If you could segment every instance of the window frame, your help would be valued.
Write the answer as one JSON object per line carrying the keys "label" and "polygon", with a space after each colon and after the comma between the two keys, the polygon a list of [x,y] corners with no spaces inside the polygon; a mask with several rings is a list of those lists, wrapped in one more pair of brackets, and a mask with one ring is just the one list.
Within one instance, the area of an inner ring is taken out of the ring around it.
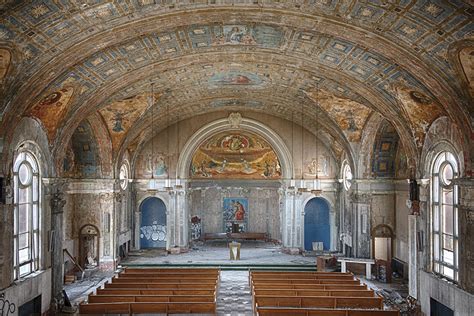
{"label": "window frame", "polygon": [[[35,156],[30,151],[22,151],[16,154],[12,170],[14,187],[13,198],[14,217],[13,222],[13,279],[18,280],[40,269],[41,239],[41,177],[39,165]],[[28,173],[27,177],[27,181],[22,181],[21,170],[19,170],[25,166]],[[20,221],[21,217],[26,218],[26,224]],[[26,259],[21,257],[26,255]],[[22,236],[26,236],[23,240]]]}
{"label": "window frame", "polygon": [[[342,166],[342,181],[345,191],[349,191],[352,185],[353,176],[352,169],[348,162],[346,161],[345,161]],[[350,174],[350,177],[348,177],[348,174]]]}
{"label": "window frame", "polygon": [[[431,210],[430,214],[431,220],[430,230],[431,234],[431,264],[432,271],[436,274],[451,281],[457,283],[459,279],[459,188],[454,179],[458,178],[460,173],[458,161],[453,153],[449,151],[442,151],[434,157],[431,172],[431,193],[430,197]],[[449,165],[452,170],[452,177],[449,183],[443,179],[443,173]],[[447,221],[447,217],[452,217],[451,222]]]}

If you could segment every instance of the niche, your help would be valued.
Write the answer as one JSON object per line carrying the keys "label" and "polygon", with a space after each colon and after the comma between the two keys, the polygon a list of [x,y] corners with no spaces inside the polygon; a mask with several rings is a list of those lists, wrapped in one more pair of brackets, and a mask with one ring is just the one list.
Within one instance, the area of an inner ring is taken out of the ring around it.
{"label": "niche", "polygon": [[95,268],[99,266],[99,244],[100,236],[99,229],[95,226],[91,224],[86,224],[80,229],[79,248],[79,263],[81,267],[87,269],[91,269]]}

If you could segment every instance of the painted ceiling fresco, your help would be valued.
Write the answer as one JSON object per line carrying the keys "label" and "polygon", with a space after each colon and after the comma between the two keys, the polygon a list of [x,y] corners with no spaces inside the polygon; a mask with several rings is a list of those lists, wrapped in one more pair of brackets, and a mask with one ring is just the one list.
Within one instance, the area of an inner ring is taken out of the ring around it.
{"label": "painted ceiling fresco", "polygon": [[397,132],[393,126],[387,121],[383,121],[378,130],[373,149],[371,165],[372,167],[372,175],[376,177],[395,177],[396,157],[398,149],[399,137]]}
{"label": "painted ceiling fresco", "polygon": [[[118,101],[113,102],[99,111],[101,115],[106,123],[111,139],[114,150],[118,148],[123,138],[130,128],[135,122],[145,111],[149,105],[149,101],[150,93],[131,97]],[[155,102],[160,98],[160,94],[156,93],[154,97]]]}
{"label": "painted ceiling fresco", "polygon": [[354,101],[336,97],[324,90],[313,90],[306,93],[310,98],[326,111],[329,115],[341,128],[351,142],[359,142],[361,137],[362,130],[368,117],[372,111],[365,106]]}
{"label": "painted ceiling fresco", "polygon": [[281,167],[277,156],[272,147],[261,137],[255,134],[247,132],[222,132],[204,141],[194,153],[190,169],[190,176],[194,179],[205,179],[209,178],[216,179],[277,179],[281,178]]}
{"label": "painted ceiling fresco", "polygon": [[399,99],[410,120],[413,136],[418,147],[421,148],[424,142],[425,136],[432,122],[437,118],[445,114],[442,109],[434,100],[420,92],[403,86],[399,86],[395,88],[399,96]]}
{"label": "painted ceiling fresco", "polygon": [[462,68],[464,75],[469,86],[470,93],[473,98],[474,98],[474,47],[469,47],[461,50],[459,54],[459,58]]}
{"label": "painted ceiling fresco", "polygon": [[81,178],[97,178],[100,173],[100,159],[97,144],[91,125],[87,121],[83,121],[74,132],[71,141],[73,153],[68,154],[74,158],[74,163],[70,162],[66,163],[68,168],[64,170],[67,174],[71,174]]}
{"label": "painted ceiling fresco", "polygon": [[64,117],[68,109],[68,105],[70,102],[74,92],[74,89],[71,87],[66,87],[52,93],[48,95],[44,98],[30,110],[29,115],[33,116],[37,118],[42,122],[46,129],[49,139],[53,139],[56,134],[57,129],[61,123],[62,118]]}
{"label": "painted ceiling fresco", "polygon": [[[473,7],[464,1],[424,0],[365,1],[324,0],[318,1],[260,1],[216,0],[211,4],[201,1],[159,1],[144,0],[108,1],[65,1],[39,0],[10,2],[0,7],[0,42],[21,53],[12,65],[0,67],[0,76],[14,64],[15,78],[0,94],[0,130],[7,131],[14,112],[28,113],[39,118],[47,128],[49,137],[53,139],[62,120],[68,123],[61,130],[65,140],[58,140],[58,145],[64,144],[79,122],[98,109],[107,124],[116,151],[128,133],[138,136],[149,127],[143,101],[151,81],[155,83],[156,90],[165,93],[168,104],[182,116],[233,107],[244,107],[290,119],[292,105],[304,103],[307,128],[311,127],[319,116],[316,108],[305,103],[316,87],[328,94],[317,102],[350,142],[358,142],[365,120],[375,110],[413,133],[418,146],[422,141],[426,126],[448,106],[453,110],[447,114],[466,122],[466,102],[462,83],[448,53],[453,44],[472,38],[474,30]],[[51,93],[74,85],[74,98],[66,99],[67,95],[53,107],[44,105],[52,98]],[[344,141],[327,123],[322,124],[340,146]],[[401,84],[423,98],[409,97],[405,92],[391,88]],[[3,60],[11,60],[10,56],[3,51]],[[470,65],[464,61],[460,61],[466,70]],[[29,110],[36,100],[44,100]],[[433,101],[426,105],[425,99]]]}
{"label": "painted ceiling fresco", "polygon": [[0,48],[0,80],[1,82],[7,73],[11,62],[11,55],[10,51],[6,49]]}

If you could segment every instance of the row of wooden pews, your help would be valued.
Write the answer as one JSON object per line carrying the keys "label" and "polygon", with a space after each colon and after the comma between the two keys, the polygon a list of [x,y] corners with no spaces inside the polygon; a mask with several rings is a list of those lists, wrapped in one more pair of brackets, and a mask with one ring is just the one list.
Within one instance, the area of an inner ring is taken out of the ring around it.
{"label": "row of wooden pews", "polygon": [[274,315],[351,316],[399,316],[399,311],[383,310],[383,299],[354,277],[352,273],[328,272],[282,272],[260,271],[249,271],[249,282],[251,287],[254,313],[261,316]]}
{"label": "row of wooden pews", "polygon": [[179,314],[197,313],[202,314],[216,314],[216,296],[220,275],[219,269],[177,269],[155,268],[128,268],[104,284],[104,288],[97,288],[96,293],[89,295],[87,303],[81,303],[79,307],[80,314]]}

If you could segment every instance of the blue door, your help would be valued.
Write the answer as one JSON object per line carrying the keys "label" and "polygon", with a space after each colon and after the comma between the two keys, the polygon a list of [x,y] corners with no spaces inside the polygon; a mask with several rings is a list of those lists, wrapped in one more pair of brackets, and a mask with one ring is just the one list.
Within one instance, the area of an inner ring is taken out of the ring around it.
{"label": "blue door", "polygon": [[330,232],[329,209],[329,205],[326,200],[319,198],[314,198],[307,202],[304,210],[305,214],[304,221],[304,244],[305,250],[313,250],[312,242],[323,242],[324,250],[330,250]]}
{"label": "blue door", "polygon": [[140,236],[140,248],[165,248],[166,246],[167,229],[166,225],[166,206],[162,200],[151,196],[143,201],[140,207],[141,213]]}

